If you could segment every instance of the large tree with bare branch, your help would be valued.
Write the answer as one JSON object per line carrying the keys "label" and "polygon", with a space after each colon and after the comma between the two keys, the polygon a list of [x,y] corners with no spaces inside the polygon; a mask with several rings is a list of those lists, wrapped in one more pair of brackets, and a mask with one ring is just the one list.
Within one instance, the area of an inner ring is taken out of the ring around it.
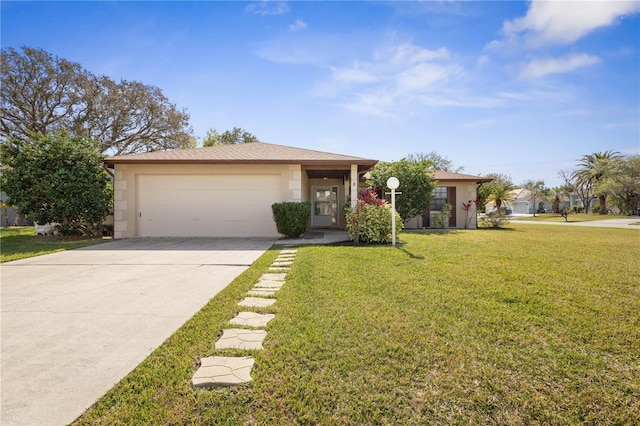
{"label": "large tree with bare branch", "polygon": [[97,76],[84,69],[81,65],[52,55],[41,49],[22,47],[20,52],[14,48],[2,49],[0,60],[0,138],[5,141],[11,138],[26,140],[36,134],[46,135],[61,131],[97,141],[103,154],[123,154],[167,150],[192,146],[193,140],[188,122],[189,115],[167,99],[159,88],[132,81],[123,80],[116,82],[105,76]]}

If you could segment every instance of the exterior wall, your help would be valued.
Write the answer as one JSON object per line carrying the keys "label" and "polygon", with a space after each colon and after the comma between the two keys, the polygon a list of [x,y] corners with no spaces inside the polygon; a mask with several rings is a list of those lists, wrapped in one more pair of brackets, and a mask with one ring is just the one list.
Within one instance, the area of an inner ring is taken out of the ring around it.
{"label": "exterior wall", "polygon": [[232,175],[260,175],[271,174],[280,176],[280,195],[282,201],[303,201],[304,191],[308,191],[307,185],[303,185],[303,174],[299,165],[240,165],[206,164],[183,165],[177,164],[116,164],[114,170],[114,238],[128,238],[138,236],[137,224],[138,198],[137,190],[139,175],[188,175],[209,174]]}
{"label": "exterior wall", "polygon": [[[475,205],[472,206],[468,212],[464,210],[462,203],[468,203],[469,200],[476,200],[477,196],[477,188],[475,182],[473,182],[438,181],[438,186],[443,187],[456,187],[455,214],[456,229],[464,229],[466,228],[473,229],[477,228],[476,213]],[[423,220],[422,216],[411,219],[405,223],[405,228],[410,229],[415,229],[422,228]]]}

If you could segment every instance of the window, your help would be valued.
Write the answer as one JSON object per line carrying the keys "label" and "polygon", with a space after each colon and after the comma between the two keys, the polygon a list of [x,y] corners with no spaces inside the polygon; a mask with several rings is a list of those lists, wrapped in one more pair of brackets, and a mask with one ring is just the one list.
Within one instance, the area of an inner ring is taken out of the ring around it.
{"label": "window", "polygon": [[447,203],[448,197],[448,187],[436,187],[432,192],[432,196],[431,200],[430,209],[432,211],[441,211],[442,207]]}

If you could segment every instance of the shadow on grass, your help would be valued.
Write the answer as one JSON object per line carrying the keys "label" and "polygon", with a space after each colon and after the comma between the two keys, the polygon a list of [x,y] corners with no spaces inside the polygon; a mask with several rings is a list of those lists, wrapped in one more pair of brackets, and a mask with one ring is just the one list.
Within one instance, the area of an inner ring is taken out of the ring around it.
{"label": "shadow on grass", "polygon": [[404,247],[403,248],[404,244],[400,244],[395,247],[399,248],[397,249],[407,254],[410,258],[414,259],[418,259],[422,260],[426,258],[425,257],[421,255],[416,255],[412,253]]}

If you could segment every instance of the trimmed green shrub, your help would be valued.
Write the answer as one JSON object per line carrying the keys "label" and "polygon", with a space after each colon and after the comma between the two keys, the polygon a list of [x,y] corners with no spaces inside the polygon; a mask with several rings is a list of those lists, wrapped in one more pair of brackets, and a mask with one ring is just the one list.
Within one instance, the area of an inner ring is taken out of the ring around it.
{"label": "trimmed green shrub", "polygon": [[277,231],[281,234],[288,238],[298,238],[307,230],[308,226],[311,208],[309,202],[283,202],[281,203],[274,203],[272,206],[273,217],[276,224]]}
{"label": "trimmed green shrub", "polygon": [[[388,243],[392,241],[392,229],[391,206],[388,204],[367,204],[362,200],[358,200],[357,206],[346,213],[347,230],[350,238],[356,243]],[[402,230],[404,225],[398,213],[396,211],[396,232]]]}
{"label": "trimmed green shrub", "polygon": [[508,217],[501,211],[495,211],[487,213],[484,217],[480,218],[479,226],[486,228],[492,228],[496,229],[501,228],[505,225],[509,223]]}

